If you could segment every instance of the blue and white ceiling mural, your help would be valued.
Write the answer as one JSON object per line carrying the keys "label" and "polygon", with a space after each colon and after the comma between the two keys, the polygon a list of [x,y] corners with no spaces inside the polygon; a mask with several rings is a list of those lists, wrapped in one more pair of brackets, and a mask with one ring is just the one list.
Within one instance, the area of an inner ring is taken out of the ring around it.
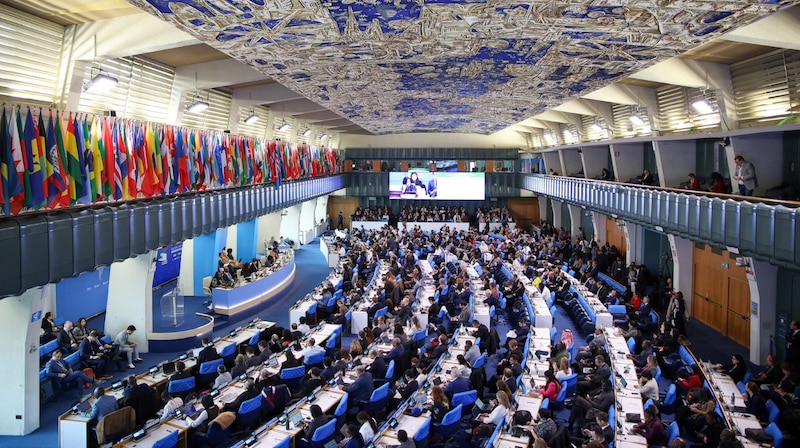
{"label": "blue and white ceiling mural", "polygon": [[250,65],[289,88],[351,120],[367,130],[377,134],[405,132],[458,132],[491,133],[602,87],[666,58],[672,57],[739,27],[800,1],[756,0],[419,0],[127,0],[133,4],[177,26],[236,59]]}

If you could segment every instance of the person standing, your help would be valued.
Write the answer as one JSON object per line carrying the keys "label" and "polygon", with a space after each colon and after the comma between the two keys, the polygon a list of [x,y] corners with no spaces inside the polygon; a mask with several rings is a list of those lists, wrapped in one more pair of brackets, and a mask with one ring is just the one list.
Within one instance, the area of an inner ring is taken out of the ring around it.
{"label": "person standing", "polygon": [[790,324],[790,330],[786,337],[785,351],[786,355],[786,362],[791,363],[796,369],[800,364],[800,321],[794,319]]}
{"label": "person standing", "polygon": [[739,194],[743,196],[752,196],[754,190],[758,185],[755,169],[752,163],[747,161],[742,156],[738,155],[734,157],[734,159],[736,166],[736,170],[734,178],[738,183],[739,187]]}
{"label": "person standing", "polygon": [[342,230],[344,229],[343,220],[343,215],[341,211],[339,211],[337,219],[337,229]]}

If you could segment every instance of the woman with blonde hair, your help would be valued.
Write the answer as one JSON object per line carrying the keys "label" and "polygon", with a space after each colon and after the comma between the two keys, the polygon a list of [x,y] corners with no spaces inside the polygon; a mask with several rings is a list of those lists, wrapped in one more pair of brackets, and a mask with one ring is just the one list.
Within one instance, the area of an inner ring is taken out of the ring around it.
{"label": "woman with blonde hair", "polygon": [[362,355],[363,353],[362,347],[360,343],[357,339],[355,339],[351,341],[349,354],[353,357],[356,357]]}
{"label": "woman with blonde hair", "polygon": [[556,379],[560,382],[563,378],[572,374],[572,370],[569,363],[569,359],[566,357],[562,357],[559,362],[558,369],[555,374]]}
{"label": "woman with blonde hair", "polygon": [[438,386],[434,386],[431,391],[431,397],[432,401],[431,412],[434,423],[441,423],[444,416],[450,409],[450,403],[442,388]]}

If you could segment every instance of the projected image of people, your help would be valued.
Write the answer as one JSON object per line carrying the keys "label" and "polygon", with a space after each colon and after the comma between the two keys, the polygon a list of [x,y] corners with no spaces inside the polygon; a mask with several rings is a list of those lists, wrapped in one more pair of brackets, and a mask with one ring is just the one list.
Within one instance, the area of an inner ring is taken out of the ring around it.
{"label": "projected image of people", "polygon": [[483,173],[440,172],[434,171],[415,170],[407,172],[389,172],[389,198],[394,199],[425,200],[485,200],[485,181]]}

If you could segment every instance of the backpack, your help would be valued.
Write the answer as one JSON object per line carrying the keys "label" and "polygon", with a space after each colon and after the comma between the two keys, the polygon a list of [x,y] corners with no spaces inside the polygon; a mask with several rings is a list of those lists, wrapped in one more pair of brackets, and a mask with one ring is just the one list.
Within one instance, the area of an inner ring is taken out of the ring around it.
{"label": "backpack", "polygon": [[[96,378],[95,373],[93,369],[91,368],[84,368],[82,372],[88,377],[95,381]],[[92,387],[92,383],[84,383],[83,385],[83,389],[88,389]]]}
{"label": "backpack", "polygon": [[533,431],[537,434],[537,436],[546,440],[550,439],[558,430],[558,426],[553,419],[545,419],[539,422]]}
{"label": "backpack", "polygon": [[515,425],[523,426],[527,424],[532,421],[532,416],[530,412],[526,410],[518,410],[514,412],[513,420]]}

